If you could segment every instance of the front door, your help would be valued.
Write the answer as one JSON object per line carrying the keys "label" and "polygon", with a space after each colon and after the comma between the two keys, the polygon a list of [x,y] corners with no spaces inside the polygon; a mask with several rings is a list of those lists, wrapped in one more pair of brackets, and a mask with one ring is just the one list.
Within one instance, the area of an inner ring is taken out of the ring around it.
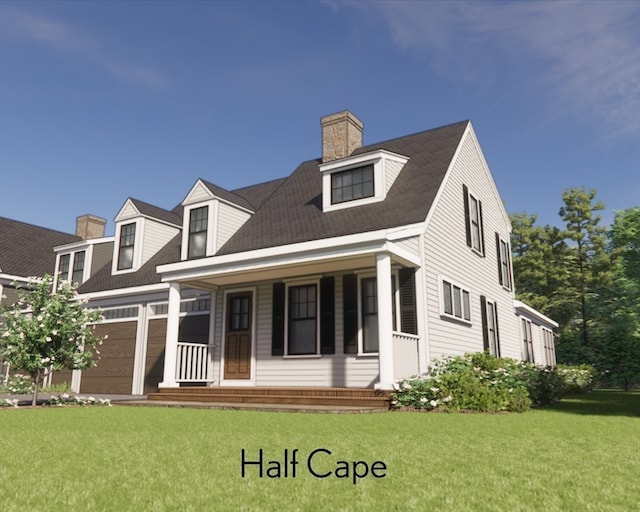
{"label": "front door", "polygon": [[224,380],[247,380],[251,378],[251,362],[252,344],[251,321],[252,313],[251,309],[252,297],[252,292],[232,293],[227,296],[227,307],[225,353]]}

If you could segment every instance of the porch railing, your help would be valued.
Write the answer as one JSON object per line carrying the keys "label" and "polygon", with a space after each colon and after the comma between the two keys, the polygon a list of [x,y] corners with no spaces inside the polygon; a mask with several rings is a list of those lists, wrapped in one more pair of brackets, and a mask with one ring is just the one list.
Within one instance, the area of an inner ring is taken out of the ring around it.
{"label": "porch railing", "polygon": [[176,382],[205,382],[213,380],[213,353],[214,345],[184,342],[178,342],[177,347],[176,372]]}
{"label": "porch railing", "polygon": [[393,332],[392,336],[394,356],[394,375],[396,379],[406,378],[419,373],[418,352],[418,346],[419,336],[400,332]]}

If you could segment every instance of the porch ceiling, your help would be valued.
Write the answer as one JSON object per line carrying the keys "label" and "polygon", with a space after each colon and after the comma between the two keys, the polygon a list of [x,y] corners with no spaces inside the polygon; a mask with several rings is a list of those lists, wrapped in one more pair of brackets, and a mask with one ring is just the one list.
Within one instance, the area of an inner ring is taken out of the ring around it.
{"label": "porch ceiling", "polygon": [[218,287],[252,283],[263,281],[288,279],[312,275],[339,272],[347,270],[355,270],[374,269],[376,260],[374,254],[355,256],[322,261],[307,262],[294,264],[278,265],[257,269],[213,272],[206,276],[199,276],[195,278],[178,279],[182,284],[199,288],[214,289]]}

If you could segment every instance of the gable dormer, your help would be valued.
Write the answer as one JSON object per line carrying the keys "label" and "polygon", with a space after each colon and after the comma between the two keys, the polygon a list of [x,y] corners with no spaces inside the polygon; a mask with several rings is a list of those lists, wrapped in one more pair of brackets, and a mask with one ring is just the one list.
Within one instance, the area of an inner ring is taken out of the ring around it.
{"label": "gable dormer", "polygon": [[116,229],[112,265],[112,274],[119,274],[137,271],[179,232],[182,224],[180,217],[176,214],[129,197],[115,218]]}
{"label": "gable dormer", "polygon": [[250,218],[254,211],[252,206],[243,198],[235,194],[199,178],[182,203],[183,209],[183,222],[181,259],[186,260],[213,256],[222,245]]}
{"label": "gable dormer", "polygon": [[353,152],[362,147],[362,135],[364,124],[348,110],[321,118],[322,134],[322,163],[318,166],[322,176],[323,211],[326,212],[383,201],[398,175],[408,160],[407,157],[382,150],[352,156]]}

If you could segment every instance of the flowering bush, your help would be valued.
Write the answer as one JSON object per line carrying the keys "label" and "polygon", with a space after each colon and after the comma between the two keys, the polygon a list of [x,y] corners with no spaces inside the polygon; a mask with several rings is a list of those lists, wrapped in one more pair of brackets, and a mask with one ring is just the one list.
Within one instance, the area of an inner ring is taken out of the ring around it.
{"label": "flowering bush", "polygon": [[596,371],[593,366],[586,364],[576,366],[562,365],[558,365],[557,370],[564,382],[566,393],[584,393],[592,390],[593,382]]}
{"label": "flowering bush", "polygon": [[13,394],[28,394],[32,393],[33,389],[33,384],[32,379],[28,376],[20,374],[10,376],[4,388],[8,393]]}
{"label": "flowering bush", "polygon": [[414,377],[400,381],[392,397],[392,405],[397,408],[408,407],[426,410],[458,411],[465,410],[484,412],[494,412],[505,411],[522,412],[527,410],[533,405],[545,405],[558,400],[569,390],[584,388],[590,384],[584,369],[578,370],[567,368],[559,370],[548,367],[543,367],[506,358],[497,358],[486,353],[474,353],[456,357],[447,356],[435,361],[428,375]]}
{"label": "flowering bush", "polygon": [[92,396],[87,397],[78,395],[72,395],[67,393],[63,393],[56,396],[51,396],[47,403],[47,404],[52,406],[75,405],[85,406],[96,405],[111,406],[111,401],[108,399],[97,399]]}

